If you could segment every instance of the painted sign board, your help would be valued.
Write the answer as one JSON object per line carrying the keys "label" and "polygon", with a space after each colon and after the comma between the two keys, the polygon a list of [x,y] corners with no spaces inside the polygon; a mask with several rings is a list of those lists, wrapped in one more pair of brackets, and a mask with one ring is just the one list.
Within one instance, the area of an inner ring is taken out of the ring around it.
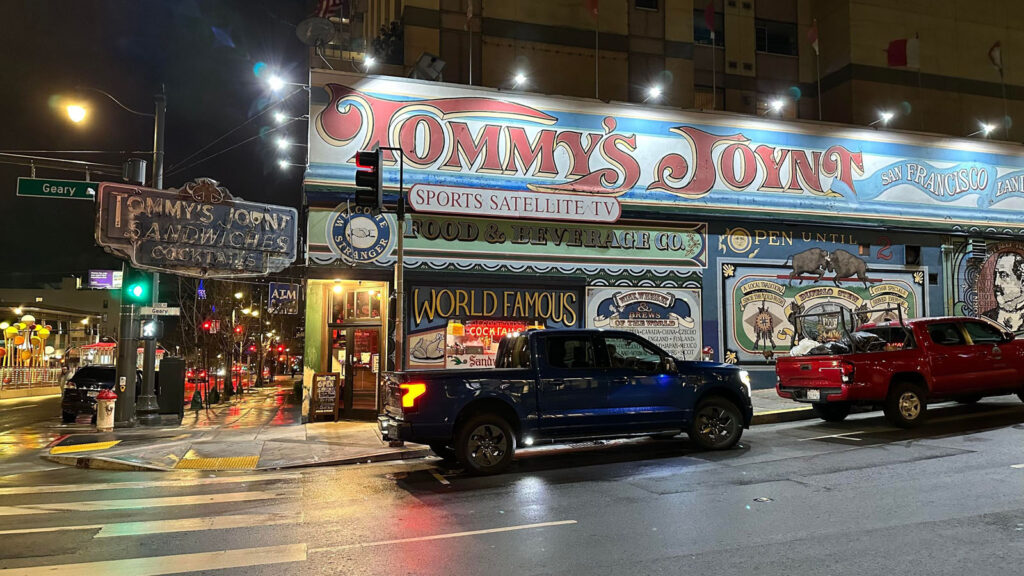
{"label": "painted sign board", "polygon": [[486,216],[505,218],[590,222],[616,222],[621,214],[621,209],[616,198],[585,194],[575,194],[474,188],[444,185],[414,184],[408,192],[409,203],[415,211],[442,214]]}
{"label": "painted sign board", "polygon": [[629,331],[644,337],[680,360],[699,360],[701,345],[701,308],[699,291],[648,287],[589,287],[587,291],[587,327]]}
{"label": "painted sign board", "polygon": [[[840,249],[829,251],[812,248],[793,255],[789,260],[741,260],[719,259],[720,273],[724,362],[741,364],[764,364],[773,357],[786,354],[802,335],[822,343],[840,339],[842,330],[839,313],[860,323],[897,320],[901,314],[905,318],[919,317],[927,310],[925,285],[928,278],[927,268],[884,265],[867,262],[853,253]],[[801,314],[825,314],[804,319],[797,318]],[[826,262],[823,267],[817,266],[818,260]]]}
{"label": "painted sign board", "polygon": [[297,210],[293,208],[248,202],[233,197],[213,180],[203,178],[187,184],[180,189],[160,190],[116,183],[102,183],[99,187],[96,232],[97,243],[113,254],[128,259],[139,268],[203,278],[220,277],[259,276],[283,270],[295,260],[297,236]]}
{"label": "painted sign board", "polygon": [[[671,226],[621,221],[614,224],[588,224],[577,222],[547,222],[498,219],[459,218],[414,214],[406,228],[404,251],[407,259],[449,263],[496,262],[542,264],[576,269],[607,266],[642,266],[655,269],[704,268],[707,264],[707,227],[705,223],[675,221]],[[339,260],[351,263],[393,263],[394,237],[398,232],[392,215],[357,214],[343,205],[332,211],[310,209],[308,220],[309,255],[313,264],[327,264]],[[348,233],[356,227],[359,235]]]}
{"label": "painted sign board", "polygon": [[76,199],[94,200],[99,183],[95,182],[46,179],[19,177],[17,183],[17,196],[51,198]]}
{"label": "painted sign board", "polygon": [[[314,71],[311,79],[309,161],[304,183],[306,191],[348,191],[353,187],[356,150],[398,145],[404,149],[406,184],[554,194],[578,194],[617,199],[623,209],[686,214],[758,216],[806,222],[895,223],[920,229],[968,231],[1024,228],[1024,158],[1017,147],[974,139],[956,139],[752,117],[726,116],[651,106],[554,97],[332,71]],[[384,185],[394,191],[398,184],[397,155],[384,152]]]}
{"label": "painted sign board", "polygon": [[312,390],[313,399],[311,407],[311,421],[319,416],[330,415],[337,421],[341,395],[341,379],[339,373],[317,373],[313,375]]}

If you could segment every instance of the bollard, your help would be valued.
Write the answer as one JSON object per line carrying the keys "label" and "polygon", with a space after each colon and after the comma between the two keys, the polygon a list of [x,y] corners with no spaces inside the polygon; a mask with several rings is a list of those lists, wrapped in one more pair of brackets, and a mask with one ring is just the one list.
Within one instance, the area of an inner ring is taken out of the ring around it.
{"label": "bollard", "polygon": [[114,414],[115,404],[117,397],[113,390],[106,389],[98,393],[96,407],[96,423],[98,431],[111,431],[114,426]]}

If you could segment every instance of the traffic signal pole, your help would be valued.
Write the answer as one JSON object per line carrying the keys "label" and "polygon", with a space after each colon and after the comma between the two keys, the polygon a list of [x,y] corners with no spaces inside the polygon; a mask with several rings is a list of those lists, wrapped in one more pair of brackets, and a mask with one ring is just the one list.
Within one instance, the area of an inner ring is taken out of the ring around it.
{"label": "traffic signal pole", "polygon": [[380,150],[388,150],[398,153],[400,174],[398,196],[396,208],[397,236],[395,278],[396,301],[395,326],[395,369],[403,372],[406,368],[405,345],[404,338],[405,334],[404,327],[405,294],[404,289],[404,242],[405,206],[404,175],[404,151],[399,147],[384,147]]}
{"label": "traffic signal pole", "polygon": [[[147,339],[144,344],[143,381],[142,389],[136,409],[139,424],[148,426],[159,425],[159,408],[155,393],[156,339]],[[162,92],[155,96],[153,169],[153,187],[162,190],[164,156],[164,122],[166,110],[166,97]],[[159,300],[159,274],[154,272],[152,276],[152,284],[151,288],[152,304],[156,304]]]}
{"label": "traffic signal pole", "polygon": [[129,298],[128,291],[130,266],[126,262],[122,266],[122,282],[119,337],[118,336],[115,391],[118,397],[115,403],[115,428],[135,427],[135,391],[137,356],[137,342],[135,335],[136,322],[135,317],[135,307]]}

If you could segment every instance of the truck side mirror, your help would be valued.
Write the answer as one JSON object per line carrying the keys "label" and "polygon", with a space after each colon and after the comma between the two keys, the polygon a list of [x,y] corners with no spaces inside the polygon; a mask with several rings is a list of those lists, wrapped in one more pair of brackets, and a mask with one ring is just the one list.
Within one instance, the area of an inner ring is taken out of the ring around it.
{"label": "truck side mirror", "polygon": [[676,373],[678,370],[675,362],[672,357],[664,357],[661,362],[660,371],[668,373]]}

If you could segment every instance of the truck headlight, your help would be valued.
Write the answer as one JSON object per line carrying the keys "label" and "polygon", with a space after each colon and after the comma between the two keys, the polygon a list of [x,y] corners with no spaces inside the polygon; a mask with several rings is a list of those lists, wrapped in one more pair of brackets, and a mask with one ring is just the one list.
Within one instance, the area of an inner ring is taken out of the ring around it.
{"label": "truck headlight", "polygon": [[750,377],[749,372],[745,370],[741,370],[739,373],[739,378],[741,382],[744,386],[746,390],[748,397],[751,396],[751,381]]}

